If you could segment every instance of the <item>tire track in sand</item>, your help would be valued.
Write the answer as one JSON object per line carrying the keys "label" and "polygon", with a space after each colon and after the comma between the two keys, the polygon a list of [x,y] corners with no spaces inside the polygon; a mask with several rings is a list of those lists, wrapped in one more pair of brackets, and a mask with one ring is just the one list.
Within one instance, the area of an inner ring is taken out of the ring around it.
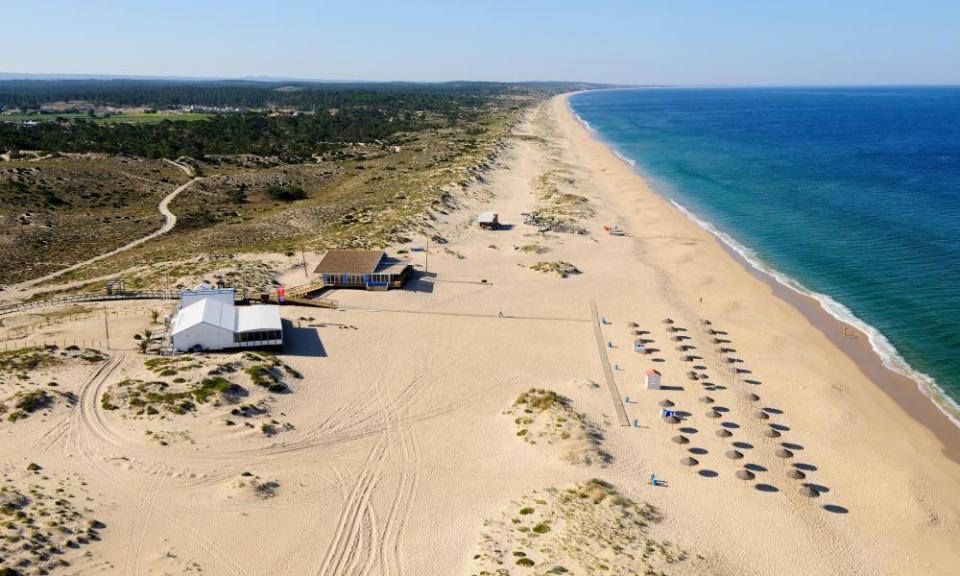
{"label": "tire track in sand", "polygon": [[128,575],[139,576],[142,572],[142,560],[144,543],[151,515],[158,499],[162,485],[167,476],[167,467],[161,467],[149,484],[138,504],[138,514],[131,529],[130,538],[127,548],[123,574]]}
{"label": "tire track in sand", "polygon": [[[421,463],[418,446],[410,425],[403,424],[401,410],[413,403],[423,390],[423,374],[419,374],[407,388],[413,389],[412,398],[401,407],[394,403],[380,402],[390,453],[401,458],[396,487],[385,524],[379,540],[377,555],[379,563],[378,575],[388,576],[401,575],[405,573],[400,555],[400,550],[407,520],[414,501],[420,473]],[[378,398],[384,398],[379,386],[376,391]]]}
{"label": "tire track in sand", "polygon": [[317,576],[344,576],[357,573],[356,568],[363,555],[361,548],[366,548],[368,559],[371,555],[375,534],[368,532],[366,546],[363,534],[364,528],[369,529],[374,521],[370,514],[370,502],[374,489],[379,481],[381,472],[380,466],[385,453],[386,443],[382,435],[372,448],[354,486],[349,498],[339,517],[337,527],[322,563],[317,572]]}
{"label": "tire track in sand", "polygon": [[[246,576],[248,572],[218,545],[195,529],[182,521],[176,515],[157,505],[160,485],[154,490],[148,488],[148,495],[152,493],[152,497],[140,496],[139,500],[134,489],[125,487],[124,479],[117,475],[117,470],[105,464],[107,458],[97,450],[98,444],[121,449],[123,444],[118,442],[119,437],[106,420],[99,403],[111,374],[124,360],[123,354],[117,354],[94,371],[82,387],[77,407],[71,415],[68,439],[64,446],[65,456],[78,455],[91,474],[97,474],[108,479],[114,491],[130,501],[139,501],[142,509],[150,510],[142,524],[144,530],[157,524],[149,522],[149,518],[156,516],[169,532],[177,534],[189,533],[188,545],[200,550],[202,556],[212,559],[223,567],[227,573]],[[137,571],[142,559],[142,537],[137,537],[135,526],[132,541],[139,541],[141,549],[132,568]],[[163,466],[159,479],[161,483],[167,476],[168,467]]]}

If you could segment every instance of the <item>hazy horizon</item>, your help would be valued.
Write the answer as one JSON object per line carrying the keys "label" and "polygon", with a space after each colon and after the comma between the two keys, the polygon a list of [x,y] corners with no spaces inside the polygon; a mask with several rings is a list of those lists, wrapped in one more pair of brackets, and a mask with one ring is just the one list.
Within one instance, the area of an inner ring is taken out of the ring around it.
{"label": "hazy horizon", "polygon": [[599,0],[589,5],[568,1],[518,4],[496,0],[480,5],[456,5],[426,0],[393,3],[374,0],[361,6],[282,0],[265,7],[249,0],[205,2],[201,5],[174,0],[162,8],[107,0],[93,7],[52,0],[39,15],[35,4],[21,1],[5,3],[5,20],[29,25],[8,26],[0,43],[0,71],[10,74],[179,77],[243,79],[267,76],[286,79],[383,82],[502,81],[569,81],[639,85],[702,86],[954,85],[960,83],[960,45],[956,32],[960,6],[941,0],[914,3],[896,0],[879,9],[865,0],[848,0],[840,3],[815,0],[799,5],[773,5],[752,0],[736,0],[720,5],[681,5],[650,1]]}
{"label": "hazy horizon", "polygon": [[953,87],[960,86],[960,81],[948,83],[885,83],[867,84],[859,83],[809,84],[804,83],[788,84],[693,84],[636,84],[595,82],[573,79],[512,80],[508,81],[493,79],[470,79],[456,78],[445,80],[433,80],[423,81],[402,79],[382,80],[373,80],[361,78],[332,78],[276,77],[264,74],[243,76],[191,76],[157,75],[93,74],[78,72],[57,73],[53,72],[10,72],[0,69],[0,82],[24,80],[47,81],[75,80],[107,81],[114,80],[188,82],[237,82],[340,84],[436,84],[463,83],[497,83],[510,84],[543,83],[592,84],[607,89],[660,88],[692,89],[699,88],[735,89],[740,88],[873,88],[896,87],[905,88],[916,87],[920,88]]}

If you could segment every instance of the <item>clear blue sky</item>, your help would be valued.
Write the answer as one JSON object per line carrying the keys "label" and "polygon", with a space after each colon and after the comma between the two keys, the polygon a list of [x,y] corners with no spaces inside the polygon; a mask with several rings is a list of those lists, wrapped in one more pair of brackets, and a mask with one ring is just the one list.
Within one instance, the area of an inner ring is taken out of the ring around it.
{"label": "clear blue sky", "polygon": [[586,0],[579,2],[563,0],[447,0],[262,1],[236,0],[139,2],[135,0],[4,0],[0,5],[0,72],[122,74],[233,77],[260,75],[324,79],[405,80],[576,80],[625,83],[692,84],[869,84],[960,83],[960,0]]}

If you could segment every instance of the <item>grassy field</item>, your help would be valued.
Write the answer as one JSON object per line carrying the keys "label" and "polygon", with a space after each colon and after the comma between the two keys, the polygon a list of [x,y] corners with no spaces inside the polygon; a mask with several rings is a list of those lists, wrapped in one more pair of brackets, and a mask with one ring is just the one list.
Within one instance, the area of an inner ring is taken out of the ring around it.
{"label": "grassy field", "polygon": [[40,114],[36,113],[16,114],[0,114],[0,122],[22,122],[26,121],[47,122],[56,121],[62,119],[83,119],[105,124],[114,123],[157,123],[165,120],[178,121],[193,121],[209,119],[214,114],[198,113],[181,113],[161,112],[159,113],[128,113],[105,116],[90,117],[86,114],[82,113]]}

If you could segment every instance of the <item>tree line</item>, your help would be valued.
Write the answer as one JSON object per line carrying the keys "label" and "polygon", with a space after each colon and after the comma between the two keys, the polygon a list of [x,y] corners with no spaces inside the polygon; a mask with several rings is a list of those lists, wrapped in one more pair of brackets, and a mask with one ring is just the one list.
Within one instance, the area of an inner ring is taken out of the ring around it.
{"label": "tree line", "polygon": [[205,120],[183,121],[167,120],[157,123],[129,123],[101,124],[83,119],[74,119],[25,125],[18,123],[0,123],[0,150],[36,150],[50,152],[95,152],[155,158],[187,156],[200,158],[212,154],[238,154],[277,155],[283,158],[296,159],[339,148],[339,143],[386,141],[398,133],[419,131],[426,128],[472,117],[481,112],[459,109],[449,115],[421,116],[398,108],[354,108],[313,114],[279,115],[256,112],[217,115]]}
{"label": "tree line", "polygon": [[512,91],[525,91],[513,85],[489,83],[416,84],[412,83],[361,83],[337,84],[223,81],[190,82],[128,80],[9,80],[0,82],[0,107],[32,110],[53,102],[85,101],[97,106],[136,107],[153,107],[159,109],[172,109],[191,106],[250,109],[281,108],[303,110],[319,110],[346,107],[381,107],[440,112],[450,112],[458,108],[480,106],[491,96]]}

